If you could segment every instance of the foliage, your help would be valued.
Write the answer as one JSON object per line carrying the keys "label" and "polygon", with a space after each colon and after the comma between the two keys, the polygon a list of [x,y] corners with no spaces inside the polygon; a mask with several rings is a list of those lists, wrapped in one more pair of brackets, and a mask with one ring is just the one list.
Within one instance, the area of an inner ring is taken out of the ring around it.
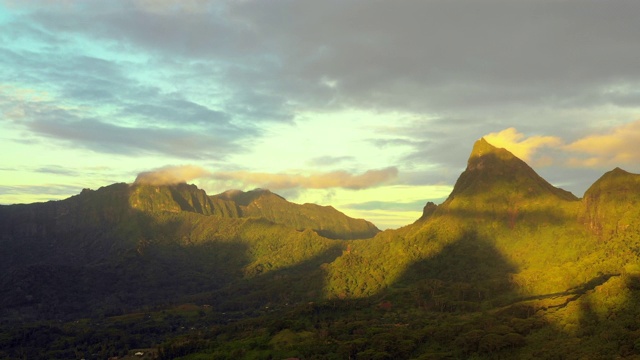
{"label": "foliage", "polygon": [[58,202],[0,207],[0,240],[3,250],[0,266],[0,358],[88,358],[124,356],[134,349],[152,348],[159,359],[348,359],[365,359],[636,358],[640,356],[640,192],[640,176],[617,169],[606,174],[589,189],[582,200],[545,182],[527,165],[503,149],[496,149],[481,139],[476,146],[450,197],[442,204],[429,207],[421,219],[400,229],[385,231],[367,240],[333,240],[319,235],[320,227],[304,222],[315,216],[327,216],[326,223],[340,222],[331,209],[287,205],[285,200],[265,191],[209,196],[193,186],[149,187],[117,184]]}

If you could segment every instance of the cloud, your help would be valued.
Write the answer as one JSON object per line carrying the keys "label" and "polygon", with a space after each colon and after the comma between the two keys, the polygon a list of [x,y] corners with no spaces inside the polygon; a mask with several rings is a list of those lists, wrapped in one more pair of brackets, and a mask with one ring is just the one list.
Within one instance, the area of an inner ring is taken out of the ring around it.
{"label": "cloud", "polygon": [[241,127],[231,123],[218,113],[186,101],[167,100],[167,106],[177,105],[181,110],[150,106],[139,108],[136,115],[145,114],[151,118],[154,113],[165,113],[171,115],[158,116],[161,121],[151,123],[146,121],[128,123],[124,121],[120,123],[102,115],[94,109],[67,105],[56,99],[42,99],[33,95],[15,95],[10,93],[10,88],[0,88],[0,109],[13,127],[22,130],[28,130],[27,135],[22,141],[35,137],[42,137],[62,141],[73,146],[104,153],[135,155],[159,154],[182,158],[198,159],[202,158],[211,159],[221,158],[226,154],[245,150],[238,140],[254,137],[257,133],[256,129]]}
{"label": "cloud", "polygon": [[70,169],[70,168],[57,165],[48,165],[50,166],[46,166],[35,169],[34,172],[41,173],[53,174],[58,175],[63,175],[79,177],[79,176],[83,175],[82,173],[76,170]]}
{"label": "cloud", "polygon": [[624,165],[640,163],[640,153],[638,150],[638,144],[640,144],[640,120],[615,127],[605,133],[590,135],[577,140],[565,146],[565,150],[578,155],[578,157],[573,157],[569,160],[569,164],[573,166],[586,167],[599,167]]}
{"label": "cloud", "polygon": [[213,177],[220,180],[229,180],[241,182],[246,187],[252,185],[273,190],[299,188],[314,189],[343,188],[356,190],[374,187],[389,183],[397,177],[399,171],[395,166],[377,170],[369,170],[359,175],[354,175],[344,171],[338,171],[308,175],[259,173],[242,171],[230,172],[221,172],[213,174]]}
{"label": "cloud", "polygon": [[192,60],[216,75],[216,80],[230,90],[232,106],[241,108],[240,96],[270,96],[268,107],[280,115],[289,113],[288,102],[310,106],[358,106],[415,111],[501,107],[532,105],[572,106],[576,104],[605,104],[627,96],[623,93],[612,93],[607,90],[625,80],[633,90],[640,77],[640,72],[634,61],[640,54],[636,36],[640,27],[634,16],[640,9],[636,0],[617,0],[615,6],[595,0],[581,1],[578,12],[574,1],[435,1],[405,2],[400,6],[390,2],[296,1],[214,1],[132,0],[104,2],[69,1],[67,6],[33,11],[25,15],[24,22],[37,23],[49,32],[76,34],[108,43],[115,43],[151,54]]}
{"label": "cloud", "polygon": [[139,173],[133,183],[159,186],[157,185],[172,185],[192,181],[193,179],[210,176],[212,174],[201,167],[192,165],[184,165],[180,166],[168,166],[155,170]]}
{"label": "cloud", "polygon": [[359,210],[375,210],[398,211],[421,211],[425,205],[427,201],[421,199],[409,202],[399,202],[395,201],[391,202],[387,201],[371,201],[360,203],[347,204],[343,205],[346,208],[354,209]]}
{"label": "cloud", "polygon": [[218,129],[224,131],[225,126],[231,130],[234,128],[229,123],[229,115],[223,112],[214,110],[207,107],[187,100],[179,99],[179,95],[176,94],[174,98],[167,96],[162,103],[144,103],[140,102],[134,105],[122,107],[121,116],[137,116],[144,120],[151,119],[169,124],[173,124],[182,123],[192,125],[218,127]]}
{"label": "cloud", "polygon": [[132,0],[133,4],[140,9],[150,12],[159,13],[163,13],[179,11],[181,12],[192,13],[204,11],[209,7],[211,7],[211,2],[207,0]]}
{"label": "cloud", "polygon": [[38,195],[45,199],[49,199],[53,197],[58,198],[62,196],[68,196],[71,194],[75,194],[80,192],[81,188],[80,186],[57,184],[46,184],[42,185],[0,185],[0,195]]}
{"label": "cloud", "polygon": [[327,166],[334,165],[345,162],[354,161],[356,157],[350,156],[323,156],[317,157],[312,159],[308,161],[308,164],[314,166]]}
{"label": "cloud", "polygon": [[562,141],[559,137],[551,136],[532,136],[525,139],[525,135],[519,132],[514,128],[508,128],[496,133],[491,133],[484,136],[485,140],[494,146],[500,148],[504,148],[508,150],[516,156],[527,162],[532,160],[532,156],[541,148],[546,147],[557,147],[561,145]]}

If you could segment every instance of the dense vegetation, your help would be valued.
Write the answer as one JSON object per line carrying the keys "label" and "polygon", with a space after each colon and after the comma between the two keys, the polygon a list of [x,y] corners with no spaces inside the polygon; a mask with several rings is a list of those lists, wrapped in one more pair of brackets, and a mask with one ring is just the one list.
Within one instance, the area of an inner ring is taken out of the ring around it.
{"label": "dense vegetation", "polygon": [[2,257],[0,358],[102,358],[131,354],[136,348],[160,359],[439,359],[472,358],[575,359],[640,358],[640,176],[616,169],[604,175],[580,199],[547,183],[520,159],[481,140],[476,143],[466,168],[445,203],[428,205],[419,221],[397,230],[387,230],[367,240],[336,240],[323,237],[318,226],[309,227],[303,220],[278,225],[277,216],[307,216],[303,207],[283,207],[284,199],[265,191],[208,196],[193,186],[165,187],[132,187],[123,183],[84,193],[60,202],[0,207]]}

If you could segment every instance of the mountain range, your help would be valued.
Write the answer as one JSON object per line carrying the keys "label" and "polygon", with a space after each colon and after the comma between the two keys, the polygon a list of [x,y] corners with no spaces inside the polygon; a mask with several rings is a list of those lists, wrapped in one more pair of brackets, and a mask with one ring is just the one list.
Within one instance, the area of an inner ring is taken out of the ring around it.
{"label": "mountain range", "polygon": [[1,319],[0,358],[36,358],[46,350],[46,358],[123,356],[135,348],[150,348],[157,358],[261,358],[348,359],[543,358],[636,358],[640,356],[640,176],[617,168],[603,175],[580,198],[547,182],[518,157],[481,139],[473,147],[467,165],[447,199],[440,204],[427,203],[420,219],[400,229],[381,231],[368,221],[350,218],[331,207],[293,204],[268,190],[230,191],[210,196],[193,185],[114,184],[95,190],[85,190],[69,199],[35,204],[0,206],[0,315]]}

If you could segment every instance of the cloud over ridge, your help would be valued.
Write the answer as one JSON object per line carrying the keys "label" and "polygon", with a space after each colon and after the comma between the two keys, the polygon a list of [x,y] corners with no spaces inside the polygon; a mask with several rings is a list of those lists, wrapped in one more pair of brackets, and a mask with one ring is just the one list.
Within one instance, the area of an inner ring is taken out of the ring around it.
{"label": "cloud over ridge", "polygon": [[139,173],[134,182],[136,184],[155,185],[153,186],[164,185],[172,185],[187,182],[197,178],[205,177],[210,175],[210,172],[201,167],[192,165],[183,165],[181,166],[168,166],[153,170]]}
{"label": "cloud over ridge", "polygon": [[345,171],[337,171],[307,175],[278,173],[265,173],[241,171],[215,173],[213,177],[219,180],[231,180],[240,182],[246,185],[254,185],[273,190],[277,190],[298,188],[317,189],[340,188],[351,189],[356,190],[379,186],[390,182],[398,176],[398,169],[395,167],[388,167],[383,169],[369,170],[359,175],[355,175]]}
{"label": "cloud over ridge", "polygon": [[525,135],[519,132],[515,128],[511,127],[501,131],[488,134],[484,136],[485,140],[497,147],[507,149],[515,155],[525,161],[530,161],[537,150],[543,147],[556,147],[563,143],[559,137],[553,136],[537,136],[525,137]]}

